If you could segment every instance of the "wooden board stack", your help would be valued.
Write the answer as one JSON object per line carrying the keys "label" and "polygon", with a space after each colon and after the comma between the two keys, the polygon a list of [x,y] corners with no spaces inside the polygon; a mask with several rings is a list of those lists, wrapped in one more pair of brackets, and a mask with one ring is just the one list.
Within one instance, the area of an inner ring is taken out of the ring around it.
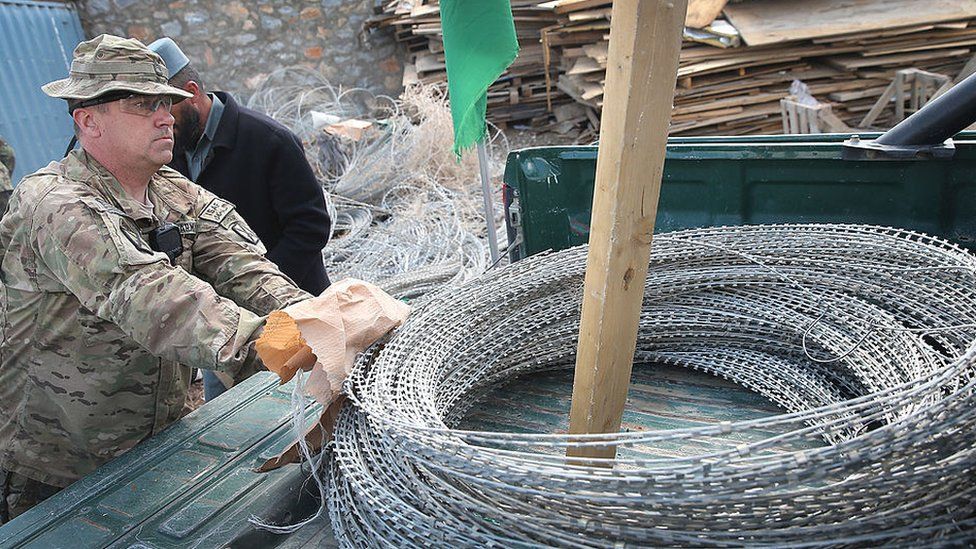
{"label": "wooden board stack", "polygon": [[[519,55],[509,69],[488,91],[488,118],[497,125],[524,124],[545,125],[552,119],[547,102],[544,53],[540,39],[544,28],[555,24],[556,16],[551,9],[539,8],[539,0],[511,0],[520,50]],[[369,26],[376,28],[392,28],[396,37],[406,48],[408,57],[403,80],[405,85],[417,82],[426,83],[446,83],[443,41],[437,0],[394,0],[384,3],[383,13],[370,21]],[[553,107],[573,103],[569,96],[553,97]]]}
{"label": "wooden board stack", "polygon": [[[685,39],[681,53],[671,130],[672,135],[731,135],[782,132],[779,100],[787,96],[793,79],[805,82],[815,99],[831,104],[833,113],[851,128],[857,128],[900,69],[915,68],[956,78],[976,51],[976,0],[851,0],[840,5],[830,0],[743,0],[726,4],[726,0],[690,0]],[[489,119],[497,125],[521,124],[565,132],[581,124],[597,131],[604,87],[612,0],[511,0],[522,51],[510,70],[489,89]],[[412,56],[404,81],[446,82],[436,0],[391,0],[372,25],[393,28]],[[872,129],[889,127],[895,110],[891,106],[871,124]]]}

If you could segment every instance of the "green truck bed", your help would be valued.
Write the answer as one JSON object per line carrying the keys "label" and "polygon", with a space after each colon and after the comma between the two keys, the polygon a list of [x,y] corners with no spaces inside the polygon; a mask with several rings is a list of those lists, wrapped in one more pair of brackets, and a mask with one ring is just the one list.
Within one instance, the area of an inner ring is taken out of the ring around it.
{"label": "green truck bed", "polygon": [[316,486],[305,484],[306,475],[298,464],[260,475],[251,470],[286,447],[295,439],[289,425],[291,385],[278,387],[276,375],[265,372],[253,377],[169,427],[164,432],[104,466],[0,529],[0,547],[72,548],[91,547],[147,548],[158,547],[265,547],[327,547],[335,542],[325,519],[287,538],[253,529],[246,520],[253,514],[273,522],[293,523],[297,515],[319,506]]}
{"label": "green truck bed", "polygon": [[[247,521],[251,515],[286,525],[314,513],[320,501],[302,466],[292,465],[267,474],[254,473],[254,467],[289,444],[294,437],[289,424],[291,386],[278,387],[273,374],[257,375],[7,525],[0,527],[0,547],[317,547],[335,545],[327,520],[321,519],[291,535],[276,535],[254,529]],[[670,140],[657,225],[657,232],[697,226],[781,222],[855,222],[898,226],[937,235],[976,250],[976,135],[961,135],[956,141],[956,158],[949,161],[841,161],[841,136],[779,136],[739,138],[687,138]],[[586,242],[596,158],[596,147],[558,147],[521,150],[510,154],[505,177],[510,236],[518,240],[509,250],[514,260],[545,249],[560,249]],[[777,414],[779,410],[761,397],[732,384],[704,374],[667,367],[635,368],[624,429],[664,428]],[[572,372],[546,372],[501,389],[470,410],[463,426],[474,429],[553,432],[566,429]],[[637,448],[646,454],[679,455],[685,448]],[[747,437],[767,437],[768,433],[746,433]]]}
{"label": "green truck bed", "polygon": [[[848,135],[673,138],[669,140],[655,232],[663,232],[695,227],[777,223],[859,223],[900,227],[939,236],[976,252],[976,133],[964,132],[955,139],[956,154],[952,160],[860,161],[842,160],[842,142]],[[510,153],[505,172],[505,203],[512,261],[549,249],[557,250],[587,243],[597,150],[596,146],[523,149]],[[862,134],[862,138],[872,138],[878,134]]]}

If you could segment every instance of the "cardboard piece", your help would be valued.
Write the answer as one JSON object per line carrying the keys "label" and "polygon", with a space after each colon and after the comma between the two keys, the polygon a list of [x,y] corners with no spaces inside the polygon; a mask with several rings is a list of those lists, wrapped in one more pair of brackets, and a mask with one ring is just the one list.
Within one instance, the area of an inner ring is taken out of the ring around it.
{"label": "cardboard piece", "polygon": [[326,126],[325,131],[333,135],[345,137],[353,141],[359,141],[373,126],[372,122],[355,119],[349,119]]}

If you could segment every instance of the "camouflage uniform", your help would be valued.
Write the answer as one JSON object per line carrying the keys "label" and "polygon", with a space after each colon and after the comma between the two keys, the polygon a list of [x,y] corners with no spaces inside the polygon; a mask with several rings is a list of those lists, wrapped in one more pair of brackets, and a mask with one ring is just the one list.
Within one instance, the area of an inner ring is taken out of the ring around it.
{"label": "camouflage uniform", "polygon": [[57,493],[60,488],[42,483],[21,475],[10,473],[0,470],[0,492],[4,496],[0,503],[0,526],[30,509],[41,502]]}
{"label": "camouflage uniform", "polygon": [[0,217],[5,212],[8,201],[13,189],[12,182],[12,176],[14,169],[15,160],[13,148],[0,137]]}
{"label": "camouflage uniform", "polygon": [[[309,297],[263,257],[265,248],[231,205],[164,166],[149,179],[148,204],[129,198],[119,181],[85,151],[75,151],[22,180],[12,196],[8,213],[0,222],[0,384],[0,468],[16,479],[20,476],[62,488],[180,418],[192,367],[221,370],[232,375],[245,375],[257,367],[253,346],[267,313]],[[178,226],[184,251],[172,265],[167,255],[150,249],[147,233],[166,221]]]}

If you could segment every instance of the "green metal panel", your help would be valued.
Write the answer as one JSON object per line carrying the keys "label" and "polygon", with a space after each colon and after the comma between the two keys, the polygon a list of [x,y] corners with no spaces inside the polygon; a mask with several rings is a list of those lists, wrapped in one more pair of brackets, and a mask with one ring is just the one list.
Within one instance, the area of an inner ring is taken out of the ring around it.
{"label": "green metal panel", "polygon": [[291,412],[290,401],[291,384],[278,387],[276,375],[262,372],[171,426],[167,430],[106,465],[0,529],[0,547],[58,548],[105,547],[132,548],[176,547],[325,547],[336,546],[326,517],[287,537],[256,530],[247,521],[252,514],[276,524],[290,524],[313,514],[318,507],[318,493],[301,466],[295,465],[259,475],[253,469],[288,446],[295,438],[290,423]]}
{"label": "green metal panel", "polygon": [[[850,135],[816,136],[774,136],[731,138],[671,138],[668,143],[656,232],[708,226],[777,223],[864,223],[906,228],[945,238],[976,252],[976,134],[961,134],[956,141],[956,157],[950,161],[922,160],[898,161],[842,161],[840,143]],[[563,249],[587,242],[595,176],[597,150],[596,146],[531,148],[510,153],[505,175],[509,240],[518,242],[509,249],[513,261],[548,249]]]}

